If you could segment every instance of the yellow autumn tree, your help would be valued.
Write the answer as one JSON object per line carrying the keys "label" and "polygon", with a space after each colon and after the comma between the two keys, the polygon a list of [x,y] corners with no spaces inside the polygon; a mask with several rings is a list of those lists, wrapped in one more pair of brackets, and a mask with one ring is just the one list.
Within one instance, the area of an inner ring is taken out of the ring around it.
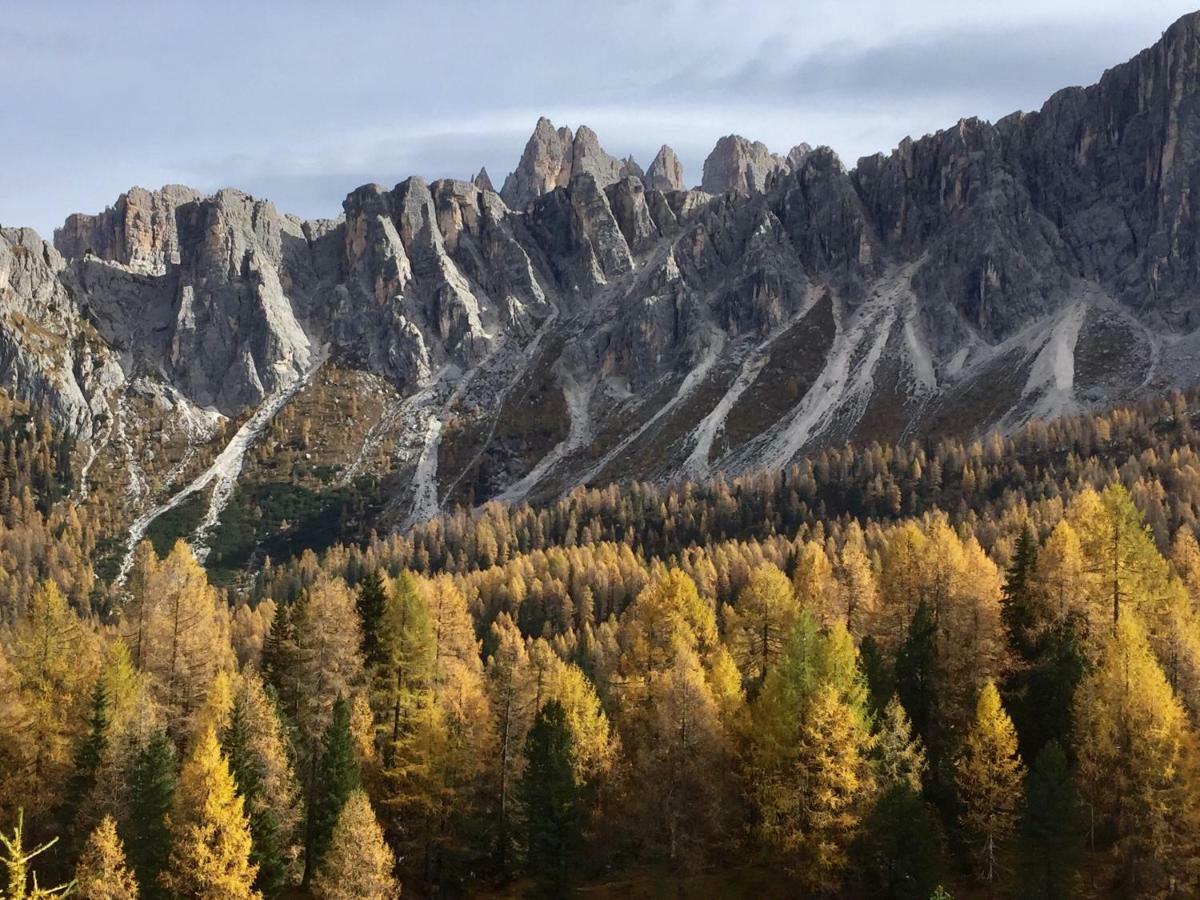
{"label": "yellow autumn tree", "polygon": [[1105,641],[1096,665],[1078,685],[1074,704],[1076,747],[1083,797],[1092,810],[1091,821],[1110,830],[1121,888],[1136,896],[1156,896],[1174,884],[1194,883],[1194,822],[1197,786],[1188,777],[1195,769],[1195,737],[1187,723],[1186,714],[1153,655],[1143,627],[1131,612],[1121,613],[1115,632]]}
{"label": "yellow autumn tree", "polygon": [[1114,630],[1122,607],[1133,608],[1142,617],[1142,621],[1153,630],[1163,606],[1165,586],[1169,575],[1168,565],[1158,552],[1149,529],[1126,489],[1119,482],[1111,485],[1100,495],[1089,489],[1080,492],[1067,510],[1067,519],[1078,534],[1085,562],[1083,583],[1088,596],[1091,618],[1095,623],[1106,622],[1106,628],[1093,627],[1093,637],[1098,639],[1103,632]]}
{"label": "yellow autumn tree", "polygon": [[857,665],[857,651],[843,623],[836,621],[826,636],[819,632],[811,615],[804,611],[789,638],[786,652],[769,676],[753,707],[748,776],[764,842],[782,854],[788,866],[815,892],[837,891],[849,861],[848,853],[875,790],[869,755],[874,744],[865,707],[866,690]]}
{"label": "yellow autumn tree", "polygon": [[465,596],[449,575],[442,574],[430,579],[422,579],[422,585],[430,619],[433,627],[434,655],[441,667],[443,676],[452,666],[452,661],[477,671],[482,667],[473,624]]}
{"label": "yellow autumn tree", "polygon": [[867,551],[862,530],[855,520],[848,526],[846,539],[838,555],[835,575],[837,587],[839,612],[844,616],[848,629],[854,634],[865,634],[877,610],[877,584]]}
{"label": "yellow autumn tree", "polygon": [[725,608],[726,633],[734,659],[745,678],[753,682],[761,682],[773,664],[783,652],[784,644],[799,612],[799,603],[792,585],[782,571],[772,564],[763,563],[752,571],[748,582],[739,594],[734,606]]}
{"label": "yellow autumn tree", "polygon": [[785,837],[784,848],[796,851],[803,863],[800,870],[804,881],[815,891],[833,892],[839,889],[850,862],[849,847],[857,836],[861,819],[874,786],[865,752],[869,745],[857,712],[842,699],[834,682],[824,682],[817,688],[801,727],[798,751],[799,770],[796,774],[804,784],[806,797],[801,827]]}
{"label": "yellow autumn tree", "polygon": [[0,895],[8,900],[50,900],[50,898],[66,896],[72,889],[71,883],[48,888],[40,886],[36,872],[31,870],[30,862],[56,845],[59,839],[55,837],[28,850],[24,844],[24,810],[18,808],[12,834],[0,832],[0,867],[3,871],[3,891]]}
{"label": "yellow autumn tree", "polygon": [[495,734],[483,668],[465,596],[451,577],[439,576],[432,579],[417,579],[421,625],[404,639],[409,648],[401,655],[410,662],[420,661],[424,672],[415,680],[409,671],[396,696],[401,704],[400,716],[387,718],[394,740],[388,739],[381,804],[390,831],[397,832],[408,866],[424,865],[426,876],[432,873],[446,848],[456,843],[483,798],[477,786],[484,777],[488,762],[496,760]]}
{"label": "yellow autumn tree", "polygon": [[242,799],[236,792],[234,779],[213,731],[209,728],[200,737],[182,769],[169,824],[172,838],[172,851],[162,878],[163,886],[172,896],[192,900],[258,900],[262,897],[253,886],[258,867],[250,863],[252,839]]}
{"label": "yellow autumn tree", "polygon": [[708,683],[719,712],[723,727],[731,740],[742,724],[742,716],[746,709],[746,693],[743,687],[742,677],[732,655],[724,645],[719,645],[708,657],[706,671]]}
{"label": "yellow autumn tree", "polygon": [[123,844],[117,833],[115,821],[106,814],[88,838],[76,868],[74,894],[84,900],[136,900],[139,894],[137,881],[126,860]]}
{"label": "yellow autumn tree", "polygon": [[224,734],[228,727],[234,703],[234,694],[240,686],[241,676],[236,671],[220,670],[215,676],[204,699],[196,713],[194,720],[196,735],[201,735],[206,730],[211,729],[219,736]]}
{"label": "yellow autumn tree", "polygon": [[641,715],[627,715],[628,752],[631,769],[630,801],[647,844],[661,852],[672,863],[702,860],[710,841],[719,831],[722,778],[727,750],[718,707],[698,658],[692,649],[679,645],[674,663],[652,681]]}
{"label": "yellow autumn tree", "polygon": [[1171,559],[1172,568],[1187,588],[1193,609],[1200,610],[1200,545],[1190,527],[1181,527],[1176,533],[1172,544]]}
{"label": "yellow autumn tree", "polygon": [[609,721],[592,684],[578,666],[564,661],[542,637],[529,643],[530,681],[527,688],[534,713],[551,700],[559,702],[565,713],[567,726],[572,738],[572,761],[576,777],[581,784],[606,771],[612,760],[613,747]]}
{"label": "yellow autumn tree", "polygon": [[486,667],[487,690],[497,737],[494,758],[491,763],[495,794],[496,836],[498,865],[503,869],[508,863],[514,830],[512,826],[514,801],[525,767],[524,743],[535,713],[536,696],[532,684],[532,671],[524,639],[508,614],[503,612],[491,627],[491,639],[496,648],[488,659]]}
{"label": "yellow autumn tree", "polygon": [[400,894],[400,888],[392,874],[395,864],[394,856],[386,843],[366,793],[355,789],[343,806],[334,828],[330,845],[314,883],[318,895],[326,900],[395,900]]}
{"label": "yellow autumn tree", "polygon": [[645,682],[674,665],[680,645],[703,655],[717,643],[716,618],[711,606],[700,597],[694,581],[683,571],[672,568],[658,573],[640,592],[622,616],[618,638],[621,647],[619,669],[621,677],[628,687]]}
{"label": "yellow autumn tree", "polygon": [[1085,564],[1082,548],[1078,534],[1070,522],[1064,519],[1055,526],[1038,554],[1035,578],[1038,589],[1034,594],[1045,599],[1050,614],[1060,620],[1075,612],[1087,616],[1088,610],[1085,580]]}
{"label": "yellow autumn tree", "polygon": [[28,744],[24,732],[24,725],[27,720],[27,714],[17,689],[17,677],[8,661],[2,641],[0,644],[0,816],[6,819],[15,814],[25,790],[22,775],[23,761],[28,755]]}
{"label": "yellow autumn tree", "polygon": [[14,743],[15,796],[23,796],[32,819],[61,800],[71,762],[75,723],[83,720],[83,709],[97,663],[92,639],[55,583],[46,580],[34,590],[25,613],[10,630],[8,656],[15,695],[24,714],[17,732],[9,736]]}
{"label": "yellow autumn tree", "polygon": [[964,729],[970,720],[976,694],[988,679],[999,678],[1004,670],[1006,646],[1001,618],[1001,577],[998,568],[986,555],[974,537],[962,540],[950,526],[943,514],[933,515],[926,526],[933,560],[926,587],[937,625],[939,669],[947,696],[939,703],[947,729]]}
{"label": "yellow autumn tree", "polygon": [[210,585],[205,572],[186,543],[180,539],[161,563],[142,553],[143,568],[131,582],[134,596],[122,612],[121,625],[137,666],[146,673],[153,696],[166,711],[171,734],[180,739],[194,731],[193,717],[204,701],[217,672],[234,667],[228,609]]}
{"label": "yellow autumn tree", "polygon": [[928,765],[925,751],[919,736],[914,735],[911,723],[899,699],[894,695],[887,704],[880,719],[876,748],[878,775],[883,787],[904,784],[917,793],[922,789],[922,781]]}
{"label": "yellow autumn tree", "polygon": [[927,591],[933,567],[933,553],[926,535],[915,521],[909,520],[889,530],[883,550],[879,586],[882,610],[871,633],[883,648],[893,651],[903,642],[907,628],[920,602],[928,600]]}
{"label": "yellow autumn tree", "polygon": [[299,699],[294,713],[303,743],[310,756],[331,722],[335,701],[342,696],[351,696],[363,676],[362,661],[359,651],[361,636],[354,595],[342,579],[320,576],[294,608],[296,641],[292,676],[299,687]]}
{"label": "yellow autumn tree", "polygon": [[1000,874],[1002,858],[1015,835],[1023,794],[1024,767],[1018,753],[1016,732],[1011,720],[1003,708],[999,694],[993,682],[988,681],[980,692],[974,719],[955,764],[955,784],[963,810],[960,820],[978,867],[979,876],[986,882],[994,882]]}
{"label": "yellow autumn tree", "polygon": [[838,594],[832,566],[823,546],[815,541],[807,541],[799,550],[793,582],[796,596],[801,606],[810,611],[820,622],[827,623],[839,616]]}
{"label": "yellow autumn tree", "polygon": [[144,681],[134,665],[127,643],[119,635],[106,647],[100,675],[108,705],[109,728],[115,734],[123,734],[131,719],[145,717],[152,702],[146,690]]}
{"label": "yellow autumn tree", "polygon": [[284,881],[289,864],[299,857],[299,849],[296,845],[301,813],[300,788],[293,768],[288,736],[280,718],[273,699],[268,693],[259,674],[251,669],[238,677],[222,738],[229,765],[243,799],[254,845],[254,860],[259,863],[259,884],[265,888],[275,882]]}

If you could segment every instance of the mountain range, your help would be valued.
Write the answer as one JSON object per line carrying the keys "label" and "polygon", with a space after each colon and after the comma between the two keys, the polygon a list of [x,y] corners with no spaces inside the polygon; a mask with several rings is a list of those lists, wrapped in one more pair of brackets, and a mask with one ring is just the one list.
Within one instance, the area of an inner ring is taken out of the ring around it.
{"label": "mountain range", "polygon": [[1156,44],[1087,87],[1060,90],[1038,110],[989,122],[971,119],[847,166],[831,149],[800,144],[783,155],[735,134],[719,139],[693,188],[667,145],[645,167],[607,154],[593,130],[538,122],[520,160],[498,190],[483,169],[471,181],[408,179],[391,188],[369,184],[349,192],[337,219],[303,221],[236,190],[130,189],[99,215],[72,214],[49,242],[26,228],[0,228],[0,388],[37,406],[77,439],[79,495],[100,492],[112,499],[129,546],[169,514],[203,554],[235,496],[266,497],[276,485],[304,489],[316,505],[370,480],[372,527],[418,522],[451,505],[546,500],[582,486],[636,479],[666,482],[781,467],[826,445],[950,435],[968,437],[1200,382],[1200,12],[1177,21]]}

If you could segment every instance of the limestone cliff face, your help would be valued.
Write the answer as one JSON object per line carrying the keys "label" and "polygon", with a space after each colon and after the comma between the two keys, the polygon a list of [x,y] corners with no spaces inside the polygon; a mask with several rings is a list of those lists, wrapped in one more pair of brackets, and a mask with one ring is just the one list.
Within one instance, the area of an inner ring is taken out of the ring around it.
{"label": "limestone cliff face", "polygon": [[1095,87],[1066,89],[1053,96],[1038,113],[1012,116],[996,124],[1005,141],[1008,159],[1024,173],[1032,205],[1056,227],[1082,273],[1112,286],[1113,294],[1129,306],[1152,305],[1155,318],[1177,327],[1196,328],[1200,321],[1194,299],[1200,235],[1200,199],[1191,188],[1200,170],[1200,14],[1192,14],[1176,22],[1157,44],[1127,63],[1109,70]]}
{"label": "limestone cliff face", "polygon": [[97,215],[77,214],[70,216],[54,236],[55,245],[67,258],[78,258],[90,253],[108,261],[120,263],[135,271],[160,275],[168,264],[178,264],[180,252],[175,214],[179,206],[201,200],[201,193],[185,186],[169,185],[157,191],[135,187],[120,196],[112,207]]}
{"label": "limestone cliff face", "polygon": [[115,355],[88,324],[61,280],[66,263],[58,252],[29,229],[0,229],[0,387],[40,408],[47,408],[65,430],[85,440],[92,438],[95,426],[109,416],[109,405],[125,381]]}
{"label": "limestone cliff face", "polygon": [[[1199,383],[1200,207],[1200,15],[1173,25],[1161,42],[1089,87],[1057,93],[1039,111],[990,123],[971,119],[846,167],[831,149],[800,144],[783,156],[739,136],[722,137],[705,163],[700,190],[688,190],[677,155],[664,145],[646,169],[608,154],[590,128],[562,129],[542,118],[499,194],[484,170],[468,181],[408,179],[393,187],[366,185],[349,193],[337,220],[302,222],[238,191],[131,190],[102,214],[71,216],[50,247],[25,229],[0,232],[0,384],[47,407],[83,438],[103,433],[108,409],[136,381],[228,417],[240,417],[299,382],[322,360],[386,382],[401,399],[364,433],[397,432],[394,507],[421,516],[448,502],[547,497],[580,484],[632,477],[666,479],[782,465],[829,442],[1005,427],[1166,386]],[[347,470],[367,453],[348,446]]]}
{"label": "limestone cliff face", "polygon": [[285,289],[314,280],[294,248],[308,246],[302,223],[280,215],[271,204],[228,189],[206,199],[195,193],[169,187],[155,194],[132,190],[110,211],[92,219],[76,216],[56,240],[69,253],[82,237],[91,250],[74,259],[66,280],[104,339],[127,357],[129,374],[145,372],[163,376],[198,406],[212,406],[230,415],[258,402],[306,369],[313,359],[313,345],[297,318],[297,306]]}

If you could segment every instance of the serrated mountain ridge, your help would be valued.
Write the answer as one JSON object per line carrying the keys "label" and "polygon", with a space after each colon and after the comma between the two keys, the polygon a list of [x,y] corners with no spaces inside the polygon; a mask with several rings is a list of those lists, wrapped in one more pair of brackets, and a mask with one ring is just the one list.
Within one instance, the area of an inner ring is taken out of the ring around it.
{"label": "serrated mountain ridge", "polygon": [[[700,188],[687,189],[679,159],[665,144],[646,169],[607,153],[592,130],[557,128],[544,117],[498,193],[484,169],[470,181],[408,179],[391,189],[370,184],[351,191],[337,220],[301,221],[239,191],[130,190],[103,214],[71,216],[49,245],[25,229],[0,230],[0,385],[49,409],[80,441],[88,458],[147,469],[126,486],[130,518],[168,499],[180,486],[145,460],[185,437],[196,445],[194,467],[224,447],[218,421],[247,422],[269,402],[299,403],[322,386],[317,371],[348,373],[381,398],[378,408],[348,414],[345,445],[329,450],[327,464],[338,484],[370,470],[386,478],[390,523],[425,517],[450,503],[546,498],[583,485],[632,478],[670,480],[784,465],[823,444],[952,432],[967,435],[1200,381],[1200,199],[1189,187],[1200,174],[1200,14],[1174,24],[1155,46],[1107,72],[1096,86],[1059,91],[1038,112],[1013,114],[993,124],[972,119],[845,167],[831,149],[800,144],[783,156],[738,135],[723,136],[704,165]],[[134,452],[128,439],[154,408],[160,443]]]}

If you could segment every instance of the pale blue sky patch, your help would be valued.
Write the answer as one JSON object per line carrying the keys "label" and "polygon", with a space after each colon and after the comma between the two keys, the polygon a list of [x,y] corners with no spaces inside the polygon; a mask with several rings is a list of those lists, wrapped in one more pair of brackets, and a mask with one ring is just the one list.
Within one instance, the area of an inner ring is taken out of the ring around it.
{"label": "pale blue sky patch", "polygon": [[466,178],[485,164],[497,186],[516,162],[539,114],[572,127],[589,123],[614,155],[632,154],[644,167],[664,141],[677,149],[690,183],[699,183],[702,161],[719,136],[736,131],[784,153],[796,143],[830,144],[851,168],[859,156],[888,150],[906,135],[921,135],[971,115],[994,119],[1017,109],[1034,109],[1059,87],[1088,83],[1153,42],[1190,4],[1165,0],[1011,0],[1005,4],[943,0],[808,0],[681,0],[587,3],[540,0],[448,0],[416,2],[282,0],[181,2],[3,0],[0,4],[0,224],[34,226],[47,237],[70,211],[99,211],[129,186],[180,182],[208,190],[230,185],[273,200],[282,210],[310,217],[338,215],[345,194],[365,181],[394,184],[408,175]]}

